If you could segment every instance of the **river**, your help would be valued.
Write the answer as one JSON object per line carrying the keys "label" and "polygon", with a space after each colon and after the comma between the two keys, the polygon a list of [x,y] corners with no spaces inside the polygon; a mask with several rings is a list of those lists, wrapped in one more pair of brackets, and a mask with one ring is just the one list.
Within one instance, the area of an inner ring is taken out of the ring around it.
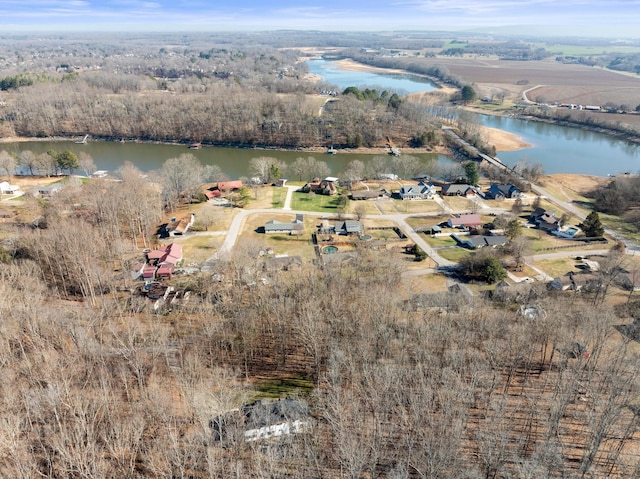
{"label": "river", "polygon": [[309,68],[309,72],[320,77],[326,82],[338,86],[341,91],[352,85],[361,89],[366,87],[381,90],[391,90],[399,94],[412,93],[416,93],[436,90],[438,87],[427,78],[416,75],[405,73],[384,73],[372,71],[357,71],[341,69],[336,61],[331,61],[320,59],[314,59],[306,62]]}
{"label": "river", "polygon": [[[0,144],[0,149],[17,154],[28,149],[37,155],[52,150],[60,151],[69,150],[75,153],[85,152],[92,157],[98,169],[113,172],[126,162],[130,162],[143,172],[159,169],[164,161],[185,154],[193,154],[202,164],[219,166],[229,178],[250,177],[249,162],[252,158],[264,156],[274,157],[289,164],[301,157],[312,157],[326,162],[334,175],[340,175],[350,161],[357,159],[366,162],[377,156],[388,157],[384,149],[380,148],[380,155],[341,153],[332,155],[299,151],[266,150],[242,148],[204,147],[197,150],[192,150],[183,145],[153,144],[149,143],[89,141],[83,145],[70,141],[28,141],[22,142]],[[425,165],[435,162],[448,163],[447,157],[443,155],[425,153],[413,155]]]}
{"label": "river", "polygon": [[[626,172],[638,173],[640,169],[640,154],[638,145],[630,142],[612,137],[601,133],[540,122],[496,116],[480,115],[480,121],[485,125],[519,135],[533,147],[516,151],[498,153],[498,157],[507,165],[513,165],[521,160],[542,164],[546,173],[575,173],[599,176],[613,175]],[[342,88],[367,84],[376,84],[383,88],[402,88],[409,92],[432,91],[434,86],[424,83],[426,79],[412,75],[403,76],[403,87],[399,86],[395,74],[375,73],[364,71],[341,70],[336,62],[321,60],[307,61],[310,72],[322,77],[325,82],[332,83]]]}
{"label": "river", "polygon": [[[504,130],[520,136],[533,147],[511,152],[499,152],[498,157],[509,166],[521,160],[542,164],[546,173],[574,173],[604,176],[628,172],[637,173],[640,169],[640,156],[638,145],[599,133],[533,121],[494,116],[480,115],[480,121],[487,126]],[[90,141],[85,144],[77,144],[73,142],[31,141],[27,142],[0,144],[0,150],[18,153],[28,149],[39,155],[51,149],[59,151],[70,150],[76,153],[83,151],[92,156],[98,169],[114,171],[128,160],[144,172],[159,169],[165,160],[187,153],[193,154],[204,164],[217,164],[230,179],[251,175],[248,166],[250,159],[261,156],[273,156],[289,164],[299,157],[312,156],[327,163],[333,175],[340,175],[348,162],[356,159],[366,162],[377,156],[386,155],[382,149],[379,155],[339,153],[335,155],[290,151],[212,147],[204,147],[198,150],[188,150],[185,146],[141,143],[98,142]],[[314,60],[309,62],[311,72],[322,76],[325,81],[341,87],[363,85],[375,86],[391,90],[418,91],[428,91],[436,88],[423,78],[412,75],[403,75],[339,70],[332,61]],[[435,162],[446,163],[447,157],[435,154],[416,154],[424,164]]]}
{"label": "river", "polygon": [[614,175],[627,172],[636,173],[640,172],[640,150],[639,145],[601,133],[530,120],[518,119],[497,116],[481,115],[481,120],[484,125],[519,135],[533,147],[515,151],[499,152],[497,156],[507,165],[513,165],[521,160],[542,164],[546,173],[576,173],[600,176]]}

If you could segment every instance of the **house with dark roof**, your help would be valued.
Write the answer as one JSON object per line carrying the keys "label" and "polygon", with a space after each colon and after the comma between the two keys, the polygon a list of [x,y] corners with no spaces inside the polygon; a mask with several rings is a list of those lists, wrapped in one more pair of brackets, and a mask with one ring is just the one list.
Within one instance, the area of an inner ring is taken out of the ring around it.
{"label": "house with dark roof", "polygon": [[304,233],[304,219],[302,214],[297,214],[295,219],[290,222],[282,222],[275,220],[271,220],[265,223],[264,230],[264,234],[281,234],[300,235]]}
{"label": "house with dark roof", "polygon": [[418,185],[404,185],[400,188],[399,194],[402,200],[418,200],[431,199],[435,196],[436,192],[436,188],[433,184],[420,182]]}
{"label": "house with dark roof", "polygon": [[38,188],[37,192],[39,196],[44,197],[50,197],[59,192],[63,187],[63,185],[59,182],[57,182],[46,186],[42,186]]}
{"label": "house with dark roof", "polygon": [[457,242],[459,246],[465,247],[471,249],[479,249],[485,247],[493,247],[502,246],[508,243],[507,237],[500,235],[485,235],[487,236],[476,235],[460,236],[452,233],[452,238]]}
{"label": "house with dark roof", "polygon": [[595,291],[601,287],[601,279],[598,275],[590,273],[578,273],[570,272],[565,275],[556,278],[548,284],[549,289],[563,291],[569,290],[578,292],[581,291],[586,292]]}
{"label": "house with dark roof", "polygon": [[334,229],[337,234],[348,235],[363,235],[364,229],[362,222],[357,220],[346,220],[344,221],[335,222]]}
{"label": "house with dark roof", "polygon": [[285,398],[276,401],[260,400],[232,411],[215,416],[208,422],[212,432],[212,439],[217,442],[237,441],[241,440],[248,442],[303,432],[311,425],[311,414],[307,403],[299,399]]}
{"label": "house with dark roof", "polygon": [[514,199],[520,198],[522,194],[521,190],[516,186],[510,183],[504,184],[492,183],[489,188],[487,192],[487,196],[494,199],[503,199],[507,198]]}
{"label": "house with dark roof", "polygon": [[442,186],[442,194],[448,196],[463,196],[468,198],[477,196],[478,190],[474,187],[470,185],[466,184],[448,184]]}
{"label": "house with dark roof", "polygon": [[555,217],[555,212],[550,210],[546,210],[542,208],[536,208],[530,215],[529,222],[534,224],[540,229],[549,232],[557,230],[560,226],[560,219]]}
{"label": "house with dark roof", "polygon": [[386,189],[381,189],[379,190],[364,190],[352,191],[350,195],[352,200],[364,200],[382,198],[387,198],[390,196],[389,193]]}

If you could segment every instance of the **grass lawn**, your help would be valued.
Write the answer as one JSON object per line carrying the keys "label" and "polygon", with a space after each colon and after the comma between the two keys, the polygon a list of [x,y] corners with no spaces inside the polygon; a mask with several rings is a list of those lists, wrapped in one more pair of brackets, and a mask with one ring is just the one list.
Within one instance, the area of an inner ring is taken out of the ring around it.
{"label": "grass lawn", "polygon": [[533,265],[546,273],[551,277],[556,278],[565,274],[570,271],[577,272],[576,265],[582,263],[572,258],[564,258],[558,259],[536,261]]}
{"label": "grass lawn", "polygon": [[471,251],[463,248],[459,248],[444,249],[436,251],[440,256],[450,261],[455,262],[459,262],[463,258],[472,253]]}
{"label": "grass lawn", "polygon": [[272,187],[272,191],[271,206],[274,208],[282,208],[284,205],[288,190],[287,188]]}
{"label": "grass lawn", "polygon": [[255,214],[246,218],[240,237],[238,239],[238,244],[255,242],[263,247],[269,247],[273,248],[275,254],[286,254],[290,256],[294,256],[298,255],[307,260],[315,258],[315,252],[311,240],[311,233],[315,230],[315,226],[318,221],[318,218],[305,218],[305,234],[298,236],[293,236],[286,234],[271,234],[257,233],[267,221],[272,220],[287,222],[292,221],[295,215],[291,214],[277,214],[265,216],[261,214]]}
{"label": "grass lawn", "polygon": [[449,208],[455,211],[464,212],[471,212],[475,207],[474,202],[464,197],[452,196],[444,196],[443,199],[444,203],[449,206]]}
{"label": "grass lawn", "polygon": [[431,247],[436,248],[446,246],[454,246],[458,243],[449,235],[445,236],[440,236],[432,237],[429,235],[424,235],[423,237],[425,240]]}
{"label": "grass lawn", "polygon": [[[298,192],[294,192],[291,203],[291,208],[294,210],[333,213],[337,213],[341,206],[339,202],[344,201],[340,198],[346,198],[346,196],[337,195],[331,196],[315,194],[311,195],[307,193]],[[347,198],[345,206],[345,210],[349,209],[349,201]]]}
{"label": "grass lawn", "polygon": [[522,278],[530,277],[535,278],[539,273],[534,270],[528,266],[526,264],[522,269],[522,271],[513,271],[509,270],[513,275],[517,277]]}
{"label": "grass lawn", "polygon": [[640,232],[637,227],[621,218],[621,217],[599,213],[600,220],[604,226],[611,229],[635,242],[640,242]]}
{"label": "grass lawn", "polygon": [[414,200],[408,201],[396,200],[395,207],[400,211],[404,213],[427,213],[438,212],[442,210],[439,204],[432,200]]}
{"label": "grass lawn", "polygon": [[253,400],[264,399],[271,399],[276,400],[285,397],[310,394],[314,388],[314,382],[301,375],[296,377],[281,377],[275,378],[257,377],[253,385],[256,391]]}
{"label": "grass lawn", "polygon": [[355,214],[357,210],[361,215],[376,215],[380,213],[376,206],[375,201],[365,200],[359,200],[357,201],[350,201],[349,206],[347,212],[350,214]]}
{"label": "grass lawn", "polygon": [[224,236],[213,236],[200,235],[196,236],[186,236],[184,240],[179,241],[179,243],[183,248],[183,253],[185,260],[185,264],[194,263],[202,263],[213,255],[221,246],[224,240]]}
{"label": "grass lawn", "polygon": [[422,216],[410,217],[406,218],[405,222],[414,229],[420,227],[431,226],[438,225],[443,222],[449,219],[449,215],[442,215],[438,216],[428,216],[420,217]]}
{"label": "grass lawn", "polygon": [[401,206],[402,205],[397,205],[395,200],[387,199],[389,200],[378,201],[377,205],[380,210],[383,214],[396,214],[403,211],[401,209],[399,210],[397,206]]}

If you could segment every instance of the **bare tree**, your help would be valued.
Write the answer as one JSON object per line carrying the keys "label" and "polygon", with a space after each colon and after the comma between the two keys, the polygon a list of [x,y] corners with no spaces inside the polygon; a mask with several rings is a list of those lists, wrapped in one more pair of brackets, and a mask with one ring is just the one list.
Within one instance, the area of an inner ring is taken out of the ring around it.
{"label": "bare tree", "polygon": [[85,176],[90,177],[97,169],[92,157],[88,153],[84,152],[80,152],[78,155],[78,165],[80,169],[84,172]]}
{"label": "bare tree", "polygon": [[10,182],[13,175],[18,164],[18,162],[16,158],[5,150],[1,150],[0,153],[0,170],[4,172],[8,177]]}

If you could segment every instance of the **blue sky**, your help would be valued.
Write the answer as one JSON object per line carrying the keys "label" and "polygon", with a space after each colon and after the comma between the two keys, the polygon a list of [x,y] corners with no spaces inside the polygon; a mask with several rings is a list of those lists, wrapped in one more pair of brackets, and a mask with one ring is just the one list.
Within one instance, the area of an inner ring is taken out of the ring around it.
{"label": "blue sky", "polygon": [[188,31],[296,29],[347,30],[386,30],[419,29],[442,30],[483,28],[483,32],[492,27],[518,27],[515,31],[523,31],[519,26],[534,26],[548,33],[591,36],[640,37],[640,0],[350,0],[297,1],[293,0],[16,0],[0,0],[0,33],[18,30],[25,30]]}

